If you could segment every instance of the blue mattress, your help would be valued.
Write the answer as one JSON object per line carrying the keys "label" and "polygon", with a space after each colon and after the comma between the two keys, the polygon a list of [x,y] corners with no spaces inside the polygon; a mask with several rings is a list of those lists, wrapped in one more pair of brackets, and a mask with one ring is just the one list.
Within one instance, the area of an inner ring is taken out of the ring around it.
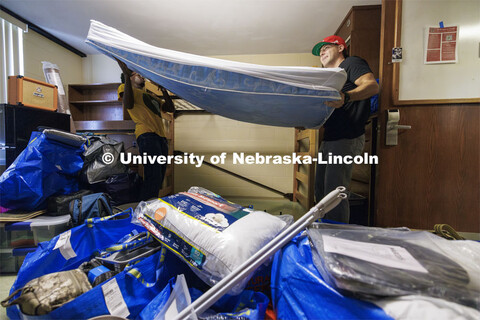
{"label": "blue mattress", "polygon": [[240,121],[273,126],[315,128],[320,127],[328,118],[334,109],[324,105],[325,101],[340,99],[339,91],[346,80],[345,71],[339,68],[328,69],[304,67],[276,67],[255,65],[205,57],[155,47],[142,42],[119,31],[92,20],[86,42],[107,56],[116,58],[126,63],[128,67],[171,91],[180,97],[209,112]]}

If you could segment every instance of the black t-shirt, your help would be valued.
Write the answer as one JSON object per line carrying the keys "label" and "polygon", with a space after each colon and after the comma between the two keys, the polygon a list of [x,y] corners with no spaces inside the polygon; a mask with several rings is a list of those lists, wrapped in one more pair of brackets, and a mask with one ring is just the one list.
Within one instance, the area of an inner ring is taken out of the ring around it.
{"label": "black t-shirt", "polygon": [[[324,141],[332,141],[342,139],[352,139],[360,136],[365,133],[365,126],[370,114],[370,98],[363,100],[350,102],[341,107],[336,109],[324,125],[325,130],[324,135]],[[354,56],[348,57],[338,66],[347,72],[347,80],[341,91],[346,92],[354,89],[357,87],[354,82],[361,76],[367,73],[372,72],[365,60],[359,57]]]}

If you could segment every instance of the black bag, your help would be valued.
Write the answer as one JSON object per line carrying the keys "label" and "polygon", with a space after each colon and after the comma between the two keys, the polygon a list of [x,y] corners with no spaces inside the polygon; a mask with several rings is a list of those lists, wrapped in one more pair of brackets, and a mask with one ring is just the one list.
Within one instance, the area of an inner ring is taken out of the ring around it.
{"label": "black bag", "polygon": [[[82,183],[93,184],[104,181],[112,175],[127,172],[128,167],[120,162],[120,154],[124,152],[124,146],[123,142],[118,142],[110,138],[103,136],[95,136],[89,138],[89,145],[84,153],[84,166],[80,176]],[[108,158],[104,156],[108,154]]]}
{"label": "black bag", "polygon": [[129,173],[123,173],[110,176],[104,183],[105,185],[105,191],[111,196],[112,200],[112,205],[117,206],[122,204],[136,202],[140,201],[140,194],[143,182],[142,178],[134,171],[129,170]]}
{"label": "black bag", "polygon": [[47,211],[46,215],[53,216],[67,215],[70,214],[69,206],[70,202],[76,199],[81,199],[85,195],[91,194],[93,192],[89,190],[79,190],[77,192],[65,195],[49,197],[47,200],[48,202],[47,207]]}

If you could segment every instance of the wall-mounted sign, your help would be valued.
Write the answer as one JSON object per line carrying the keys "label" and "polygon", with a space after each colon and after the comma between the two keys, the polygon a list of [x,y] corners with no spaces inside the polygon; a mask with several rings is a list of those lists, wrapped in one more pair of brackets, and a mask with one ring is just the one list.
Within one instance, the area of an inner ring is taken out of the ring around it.
{"label": "wall-mounted sign", "polygon": [[451,26],[449,27],[427,27],[425,30],[425,42],[424,63],[427,64],[450,63],[457,63],[458,26]]}
{"label": "wall-mounted sign", "polygon": [[402,62],[402,58],[403,54],[402,51],[403,51],[401,47],[394,47],[392,50],[392,63],[395,63]]}

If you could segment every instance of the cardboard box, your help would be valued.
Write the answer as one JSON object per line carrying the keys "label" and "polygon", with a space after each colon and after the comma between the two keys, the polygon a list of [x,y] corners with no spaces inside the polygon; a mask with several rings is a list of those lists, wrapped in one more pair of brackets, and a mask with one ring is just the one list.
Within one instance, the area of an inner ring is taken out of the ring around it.
{"label": "cardboard box", "polygon": [[50,84],[30,78],[22,76],[8,76],[8,103],[10,104],[36,108],[53,111],[57,111],[57,101],[58,97],[57,93],[58,89],[55,85]]}

